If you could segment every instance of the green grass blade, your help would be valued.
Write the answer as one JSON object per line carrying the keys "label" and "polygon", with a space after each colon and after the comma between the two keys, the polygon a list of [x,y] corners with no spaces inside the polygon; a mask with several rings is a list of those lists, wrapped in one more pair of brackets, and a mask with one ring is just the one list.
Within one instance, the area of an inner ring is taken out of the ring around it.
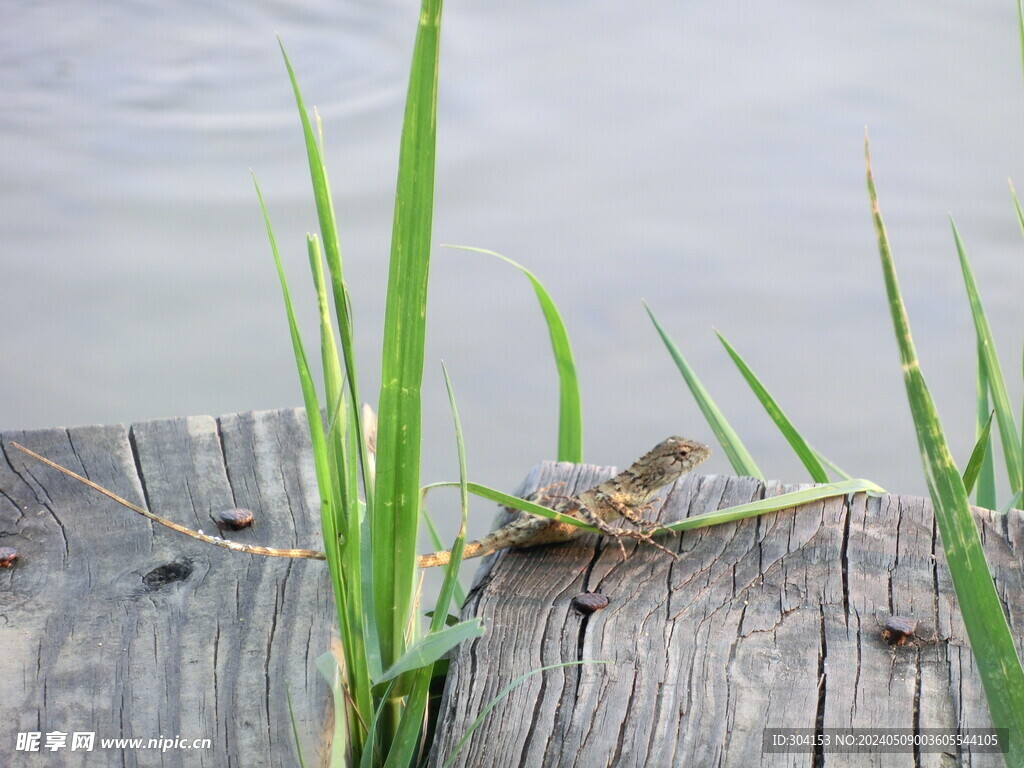
{"label": "green grass blade", "polygon": [[[430,515],[423,502],[423,496],[425,489],[421,489],[421,511],[423,522],[425,523],[432,547],[432,551],[439,551],[452,548],[447,546],[441,537],[431,514]],[[456,581],[453,591],[452,599],[457,607],[460,608],[464,605],[466,596],[465,591],[460,583]]]}
{"label": "green grass blade", "polygon": [[503,255],[492,250],[463,246],[449,245],[448,247],[497,257],[519,270],[530,282],[533,287],[546,322],[559,379],[560,399],[557,461],[583,463],[582,442],[582,411],[578,380],[568,335],[563,321],[551,296],[532,272],[522,265]]}
{"label": "green grass blade", "polygon": [[845,471],[834,462],[812,446],[810,446],[814,454],[821,463],[830,469],[843,480],[848,480],[853,479],[851,475]]}
{"label": "green grass blade", "polygon": [[[1011,181],[1009,185],[1014,208],[1020,231],[1024,236],[1024,212]],[[1018,10],[1021,33],[1022,56],[1024,56],[1024,16],[1021,16],[1021,0],[1018,0]],[[1020,440],[1024,448],[1024,405],[1022,405],[1022,420],[1020,433]],[[1024,478],[1022,478],[1022,483],[1021,490],[1014,495],[1019,496],[1024,492]],[[993,489],[992,496],[992,506],[987,508],[995,509],[995,494]],[[1022,366],[1024,366],[1024,354],[1022,354]]]}
{"label": "green grass blade", "polygon": [[[337,517],[336,532],[354,546],[343,548],[343,564],[339,564],[336,588],[346,591],[342,600],[348,610],[338,615],[346,655],[349,695],[365,721],[372,709],[368,673],[380,667],[375,618],[368,609],[363,593],[369,575],[358,576],[366,566],[361,538],[362,527],[356,477],[361,467],[364,487],[372,489],[372,465],[362,449],[363,428],[356,406],[359,402],[349,309],[342,279],[340,244],[329,184],[322,156],[322,131],[317,142],[292,65],[279,38],[279,45],[292,87],[303,130],[311,181],[326,258],[330,270],[345,364],[345,375],[342,374],[329,314],[318,241],[311,236],[308,245],[320,312],[321,340],[328,418],[331,428],[328,443],[327,462],[333,469],[333,509]],[[357,733],[354,737],[354,752],[361,750],[360,739]],[[340,394],[346,381],[350,392],[347,399]],[[372,494],[367,493],[367,504],[372,505]],[[339,299],[339,283],[343,289]]]}
{"label": "green grass blade", "polygon": [[[401,140],[384,329],[377,435],[375,502],[371,521],[373,533],[373,585],[383,664],[388,666],[403,653],[403,635],[411,608],[416,555],[421,437],[421,402],[428,272],[433,205],[439,41],[442,0],[423,0],[414,50]],[[402,717],[402,738],[409,738],[411,726]]]}
{"label": "green grass blade", "polygon": [[[885,490],[870,480],[860,479],[850,479],[769,498],[763,500],[702,515],[663,526],[663,530],[678,531],[720,524],[808,503],[821,499],[861,492],[876,494],[885,493]],[[466,483],[469,492],[504,506],[523,511],[538,516],[563,522],[596,533],[594,528],[578,519],[564,515],[547,508],[488,487],[473,483]],[[453,482],[440,482],[425,486],[425,490],[437,487],[447,487],[459,485]]]}
{"label": "green grass blade", "polygon": [[391,668],[383,672],[381,676],[372,682],[377,686],[397,678],[402,674],[431,665],[454,647],[465,640],[482,636],[485,632],[482,620],[478,617],[448,627],[444,626],[445,614],[435,613],[435,617],[440,616],[441,627],[428,633],[410,645],[406,651]]}
{"label": "green grass blade", "polygon": [[1024,6],[1022,6],[1022,0],[1018,0],[1017,4],[1018,16],[1018,25],[1019,41],[1022,58],[1022,70],[1024,70]]}
{"label": "green grass blade", "polygon": [[[315,466],[322,508],[330,511],[333,503],[332,490],[334,483],[327,460],[326,440],[320,416],[320,408],[295,316],[286,278],[264,200],[254,177],[254,182],[270,243],[282,290],[296,364],[300,380],[314,454]],[[321,514],[325,527],[323,534],[328,563],[335,569],[338,565],[338,533],[335,527],[337,521],[333,513]]]}
{"label": "green grass blade", "polygon": [[[321,354],[326,392],[332,395],[327,399],[329,432],[328,437],[337,457],[333,465],[339,468],[338,478],[345,511],[354,510],[358,502],[357,474],[359,453],[355,433],[348,427],[358,424],[354,406],[357,401],[351,398],[356,394],[354,388],[349,390],[349,398],[345,393],[346,378],[342,369],[330,315],[330,305],[326,289],[319,241],[315,235],[309,234],[307,238],[307,247],[318,305],[321,345]],[[350,523],[346,527],[346,537],[358,537],[358,527]],[[357,566],[352,573],[359,573]],[[357,560],[351,565],[358,566]]]}
{"label": "green grass blade", "polygon": [[597,660],[584,660],[551,665],[532,670],[516,678],[502,689],[489,701],[470,725],[442,766],[442,768],[448,768],[475,731],[494,707],[513,690],[526,680],[534,675],[553,669],[586,664],[608,664],[612,662]]}
{"label": "green grass blade", "polygon": [[286,698],[288,706],[289,716],[292,727],[292,732],[295,743],[296,751],[299,763],[299,768],[306,768],[300,741],[297,722],[295,716],[290,690],[286,683]]}
{"label": "green grass blade", "polygon": [[463,434],[450,378],[447,370],[442,361],[442,368],[455,431],[459,464],[459,482],[461,519],[459,531],[451,549],[450,561],[445,568],[443,583],[433,613],[431,624],[431,632],[438,632],[444,627],[447,614],[458,586],[458,575],[464,549],[469,505],[468,499],[466,455]]}
{"label": "green grass blade", "polygon": [[[333,467],[333,509],[337,510],[336,525],[339,535],[340,572],[346,610],[339,617],[345,659],[362,662],[348,664],[348,680],[351,698],[365,719],[373,709],[370,678],[376,663],[369,660],[376,657],[376,650],[367,644],[375,641],[376,633],[371,624],[374,619],[370,612],[363,609],[363,581],[355,576],[362,572],[360,508],[356,478],[358,454],[353,433],[347,426],[355,423],[352,402],[344,396],[344,382],[331,319],[329,302],[323,272],[323,262],[317,237],[311,234],[307,238],[307,248],[319,312],[322,365],[326,392],[333,393],[328,403],[328,423],[332,426],[326,436],[329,466]],[[363,743],[360,735],[352,739],[358,744]]]}
{"label": "green grass blade", "polygon": [[[373,717],[368,729],[368,734],[367,743],[369,747],[363,750],[359,764],[360,768],[373,768],[380,765],[381,759],[377,739],[380,723],[385,710],[385,706],[378,706],[374,712]],[[388,686],[382,699],[387,701],[393,689],[393,684]]]}
{"label": "green grass blade", "polygon": [[[907,391],[938,526],[954,586],[976,663],[985,690],[993,725],[998,728],[1008,728],[1010,735],[1008,751],[1005,755],[1007,765],[1024,765],[1024,673],[990,574],[976,525],[970,511],[965,487],[952,459],[932,400],[918,362],[877,197],[866,145],[867,183],[887,293]],[[995,367],[989,367],[989,375],[996,376]]]}
{"label": "green grass blade", "polygon": [[994,407],[1008,473],[1011,490],[1015,492],[1024,488],[1024,478],[1022,471],[1021,441],[1017,431],[1017,423],[1010,404],[990,327],[985,314],[972,270],[967,260],[964,247],[955,224],[951,219],[952,229],[973,319],[979,348],[984,359],[986,373]]}
{"label": "green grass blade", "polygon": [[[352,403],[358,406],[360,399],[358,393],[354,354],[354,346],[347,292],[344,284],[341,261],[340,242],[330,188],[320,146],[309,119],[294,70],[279,38],[279,44],[292,87],[303,130],[311,180],[325,254],[331,276],[347,377]],[[363,471],[364,486],[369,489],[373,487],[368,462],[364,456],[360,464]],[[353,419],[358,435],[364,435],[358,408],[353,412]],[[367,503],[372,511],[373,495],[367,492]],[[357,450],[361,451],[363,439],[357,441]]]}
{"label": "green grass blade", "polygon": [[775,400],[738,353],[722,334],[716,330],[716,334],[742,375],[769,416],[789,443],[810,474],[814,482],[821,483],[829,482],[828,474],[814,453]]}
{"label": "green grass blade", "polygon": [[[330,429],[325,436],[329,449],[330,465],[336,468],[345,466],[350,463],[345,442],[346,426],[346,401],[341,391],[342,377],[330,315],[324,279],[319,241],[315,235],[307,233],[307,250],[318,303],[320,327],[321,353],[327,405],[327,419]],[[354,509],[357,502],[357,490],[345,471],[334,473],[335,507],[339,513],[339,530],[344,532],[346,546],[351,528],[342,516]],[[358,536],[358,527],[354,531]]]}
{"label": "green grass blade", "polygon": [[[321,506],[321,522],[325,551],[335,599],[340,631],[343,636],[351,636],[353,629],[340,547],[340,519],[335,504],[338,494],[335,488],[335,478],[329,462],[329,451],[320,415],[319,403],[297,324],[284,270],[261,191],[254,177],[254,182],[280,282],[307,416]],[[347,659],[346,670],[349,676],[346,682],[357,708],[367,715],[371,710],[372,704],[365,674],[366,660],[354,656]],[[357,753],[361,745],[361,734],[357,725],[357,713],[342,709],[350,714],[348,737]],[[350,654],[352,645],[345,649]]]}
{"label": "green grass blade", "polygon": [[1010,181],[1009,184],[1011,196],[1014,206],[1019,228],[1024,236],[1024,211],[1016,194],[1012,181]]}
{"label": "green grass blade", "polygon": [[298,84],[294,71],[281,40],[277,38],[291,83],[302,125],[310,171],[311,179],[321,233],[328,256],[328,262],[340,262],[339,238],[330,189],[328,185],[320,151]]}
{"label": "green grass blade", "polygon": [[[976,390],[977,419],[976,434],[977,442],[981,444],[981,438],[983,431],[985,435],[983,456],[976,481],[976,505],[990,509],[996,509],[997,505],[992,441],[990,431],[994,413],[989,404],[989,387],[984,358],[979,347],[977,357],[977,381]],[[965,471],[965,484],[970,494],[969,485],[966,481],[966,469]]]}
{"label": "green grass blade", "polygon": [[768,513],[796,507],[819,500],[862,492],[874,495],[886,492],[870,480],[854,479],[814,487],[716,511],[681,520],[664,526],[665,530],[677,532],[718,525]]}
{"label": "green grass blade", "polygon": [[[343,689],[342,674],[336,659],[331,652],[326,652],[319,655],[314,661],[314,665],[327,682],[331,691],[335,715],[331,746],[330,768],[348,768],[352,763],[349,756],[346,725],[347,719],[339,714],[349,710]],[[365,752],[372,751],[368,748]]]}
{"label": "green grass blade", "polygon": [[[374,718],[371,722],[368,731],[370,735],[367,739],[367,743],[370,744],[372,749],[365,749],[359,759],[359,768],[374,768],[381,765],[380,745],[377,736],[380,731],[380,725],[386,709],[382,704],[374,713]],[[387,700],[390,696],[393,689],[393,684],[388,686],[381,700]],[[347,765],[343,768],[350,768]]]}
{"label": "green grass blade", "polygon": [[[562,522],[596,532],[596,529],[581,520],[534,503],[473,482],[467,482],[466,485],[469,492],[480,497],[496,502],[500,505],[523,511],[537,516]],[[459,482],[445,481],[430,484],[424,487],[424,491],[440,487],[459,487]]]}
{"label": "green grass blade", "polygon": [[405,701],[394,737],[384,763],[384,768],[406,768],[411,765],[421,746],[421,736],[425,722],[425,715],[432,674],[432,666],[428,666],[412,674],[411,688]]}
{"label": "green grass blade", "polygon": [[[994,412],[990,412],[988,418],[983,425],[962,477],[966,492],[970,495],[989,456],[990,444],[990,431]],[[988,465],[991,470],[991,462],[989,461]],[[978,496],[982,496],[980,488]],[[979,506],[983,506],[979,501]]]}
{"label": "green grass blade", "polygon": [[723,449],[736,473],[741,475],[764,479],[763,474],[740,439],[682,355],[678,348],[662,327],[648,305],[643,303],[647,313],[684,378],[693,396]]}
{"label": "green grass blade", "polygon": [[1003,508],[999,510],[1000,514],[1006,515],[1011,510],[1016,509],[1020,509],[1020,502],[1024,493],[1018,492],[1012,496],[1010,500]]}

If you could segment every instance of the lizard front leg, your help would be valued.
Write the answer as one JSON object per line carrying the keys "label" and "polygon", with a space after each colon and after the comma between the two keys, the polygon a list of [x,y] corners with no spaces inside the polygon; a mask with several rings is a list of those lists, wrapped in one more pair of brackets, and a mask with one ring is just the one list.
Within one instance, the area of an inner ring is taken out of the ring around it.
{"label": "lizard front leg", "polygon": [[[623,539],[641,541],[649,544],[678,560],[679,556],[656,541],[645,528],[661,528],[659,523],[641,518],[633,510],[630,506],[604,494],[588,492],[578,499],[573,499],[561,511],[583,520],[597,529],[602,535],[614,539],[618,544],[624,560],[627,556]],[[611,525],[606,520],[613,519],[616,515],[636,524],[640,529],[625,528]]]}
{"label": "lizard front leg", "polygon": [[629,521],[642,530],[650,531],[664,527],[659,522],[642,517],[640,513],[651,509],[655,500],[648,501],[636,507],[609,496],[601,496],[600,503],[614,510],[615,514]]}

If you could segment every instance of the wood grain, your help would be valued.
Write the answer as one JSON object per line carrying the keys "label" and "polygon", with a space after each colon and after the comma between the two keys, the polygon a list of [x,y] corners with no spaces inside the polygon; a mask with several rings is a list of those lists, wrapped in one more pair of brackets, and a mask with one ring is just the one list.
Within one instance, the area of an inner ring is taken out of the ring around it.
{"label": "wood grain", "polygon": [[[828,754],[761,755],[763,727],[983,727],[990,722],[927,502],[913,497],[858,495],[667,538],[681,559],[632,542],[624,563],[617,545],[589,536],[556,546],[502,552],[483,563],[463,615],[483,617],[488,634],[455,650],[430,765],[439,766],[483,707],[512,679],[545,665],[577,660],[606,661],[533,675],[494,709],[454,762],[463,766],[827,766],[1001,766],[999,755],[884,754],[879,756]],[[296,766],[286,694],[290,689],[307,766],[325,765],[331,719],[327,689],[312,660],[328,647],[335,618],[323,562],[256,557],[214,548],[157,526],[9,447],[14,439],[175,522],[212,532],[218,510],[247,506],[257,515],[255,527],[225,535],[248,544],[320,548],[315,481],[302,410],[182,419],[135,424],[0,434],[0,545],[17,547],[20,557],[13,568],[0,568],[0,764],[7,766]],[[1002,516],[978,510],[977,520],[1015,638],[1024,637],[1024,527],[1020,513]],[[798,488],[740,478],[694,476],[667,488],[658,514],[670,521]],[[77,731],[112,737],[212,739],[210,750],[115,750],[40,755],[13,751],[17,731]],[[529,474],[523,493],[561,483],[568,494],[590,488],[613,470],[547,463]],[[892,648],[882,640],[882,625],[891,614],[918,621],[915,639]],[[607,595],[609,606],[585,617],[572,607],[572,599],[585,591]]]}
{"label": "wood grain", "polygon": [[[692,531],[666,541],[681,557],[677,562],[650,548],[635,545],[624,563],[616,546],[590,537],[543,550],[515,550],[490,557],[470,594],[462,616],[482,616],[488,634],[455,650],[430,765],[440,765],[483,707],[515,677],[547,665],[580,660],[610,661],[549,671],[529,678],[491,712],[453,763],[460,766],[695,766],[812,765],[947,766],[967,763],[967,755],[905,754],[761,754],[765,727],[990,727],[986,706],[938,542],[930,505],[920,498],[858,494],[722,526]],[[1024,637],[1024,578],[1020,559],[1024,532],[1019,512],[1003,517],[978,510],[982,536],[1016,638]],[[666,522],[798,489],[744,478],[687,476],[669,490],[660,513]],[[529,477],[525,491],[562,481],[575,491],[607,477],[612,472],[547,463]],[[917,619],[917,636],[907,645],[891,648],[881,638],[882,623],[892,614]],[[586,617],[571,609],[572,598],[583,592],[599,592],[611,599],[608,608]],[[1001,755],[974,753],[971,766],[1002,766]]]}
{"label": "wood grain", "polygon": [[0,677],[5,683],[0,705],[0,765],[42,765],[45,756],[14,751],[17,731],[94,731],[97,739],[117,737],[211,739],[210,750],[104,750],[45,753],[54,766],[293,766],[298,764],[285,693],[290,690],[307,765],[324,764],[324,730],[329,724],[328,691],[312,660],[327,648],[334,619],[328,579],[323,562],[256,557],[211,547],[154,524],[8,446],[14,439],[129,499],[188,527],[214,532],[216,511],[233,507],[249,507],[257,518],[253,528],[224,534],[235,540],[270,545],[320,547],[316,489],[303,410],[289,410],[228,416],[181,418],[132,425],[3,433],[0,469],[0,544],[16,546],[21,556],[14,569],[0,569]]}

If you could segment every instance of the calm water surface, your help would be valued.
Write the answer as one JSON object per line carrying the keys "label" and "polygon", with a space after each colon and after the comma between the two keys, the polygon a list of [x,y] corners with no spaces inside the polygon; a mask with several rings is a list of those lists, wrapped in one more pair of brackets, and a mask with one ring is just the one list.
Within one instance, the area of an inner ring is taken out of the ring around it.
{"label": "calm water surface", "polygon": [[[531,267],[556,297],[569,328],[582,379],[588,461],[624,465],[670,432],[713,439],[641,308],[644,298],[677,340],[770,477],[807,480],[721,350],[712,328],[727,335],[817,447],[849,471],[905,493],[924,490],[884,298],[863,176],[863,129],[870,128],[876,177],[924,368],[962,461],[972,437],[973,342],[947,216],[952,211],[966,241],[1009,371],[1020,370],[1022,243],[1007,190],[1008,175],[1024,181],[1024,99],[1014,6],[1011,2],[859,4],[698,2],[470,3],[449,0],[445,10],[435,241],[493,248]],[[298,122],[273,34],[281,33],[308,99],[322,115],[357,325],[364,392],[374,400],[398,134],[417,5],[412,0],[222,4],[137,2],[70,3],[8,0],[0,9],[0,258],[3,266],[0,428],[35,428],[277,408],[301,403],[279,293],[249,174],[252,167],[263,187],[296,290],[308,303],[304,233],[315,225]],[[533,463],[555,453],[557,388],[544,327],[528,282],[494,259],[438,247],[433,259],[425,391],[426,481],[455,478],[454,444],[439,363],[443,358],[453,375],[475,480],[513,488]],[[707,469],[728,471],[719,450]]]}

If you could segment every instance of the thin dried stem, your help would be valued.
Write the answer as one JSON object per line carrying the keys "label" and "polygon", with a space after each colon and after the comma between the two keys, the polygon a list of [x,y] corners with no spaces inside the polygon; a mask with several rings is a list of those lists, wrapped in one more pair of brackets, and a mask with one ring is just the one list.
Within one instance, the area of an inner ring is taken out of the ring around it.
{"label": "thin dried stem", "polygon": [[39,461],[86,485],[131,510],[155,522],[198,540],[235,551],[265,556],[325,560],[325,555],[322,551],[302,549],[283,549],[237,543],[195,531],[161,517],[121,497],[96,483],[17,443],[12,441],[11,445]]}

